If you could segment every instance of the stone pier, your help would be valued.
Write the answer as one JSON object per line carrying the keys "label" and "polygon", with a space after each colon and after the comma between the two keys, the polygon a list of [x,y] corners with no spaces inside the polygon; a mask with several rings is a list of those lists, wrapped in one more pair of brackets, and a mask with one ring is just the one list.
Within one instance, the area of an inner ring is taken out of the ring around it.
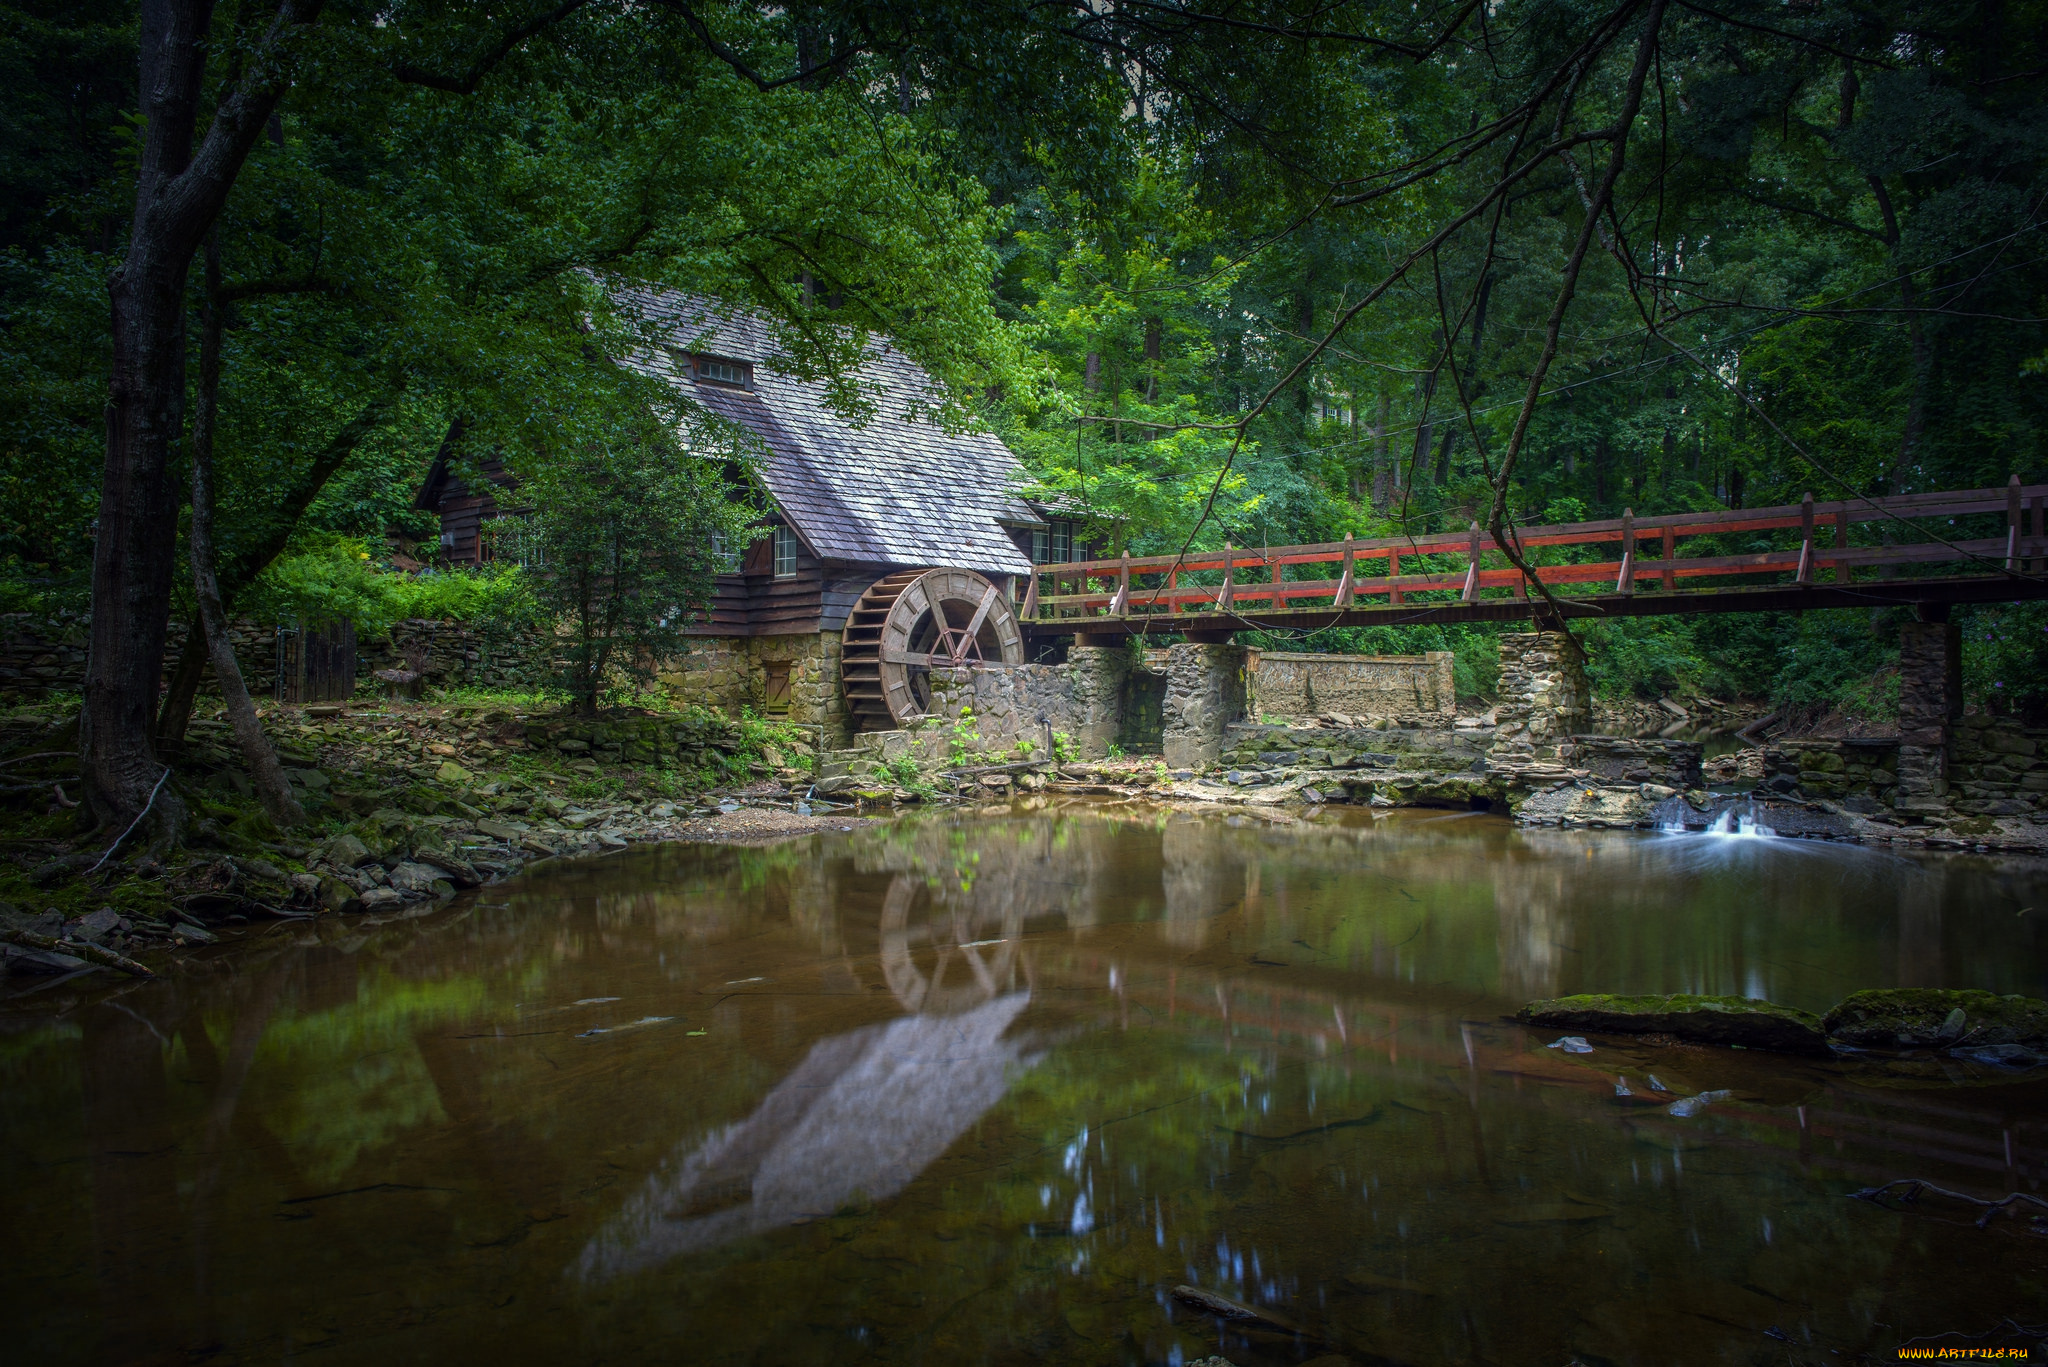
{"label": "stone pier", "polygon": [[1182,643],[1169,649],[1163,725],[1164,760],[1170,768],[1195,769],[1217,761],[1223,752],[1225,729],[1245,715],[1247,650],[1241,646],[1216,643]]}
{"label": "stone pier", "polygon": [[1585,676],[1583,651],[1567,632],[1542,631],[1504,634],[1500,637],[1501,667],[1494,744],[1494,753],[1556,758],[1558,745],[1568,736],[1591,730],[1590,693]]}
{"label": "stone pier", "polygon": [[1955,625],[1945,620],[1908,622],[1901,629],[1900,652],[1897,779],[1893,800],[1897,810],[1910,813],[1939,813],[1948,808],[1950,751],[1954,724],[1962,716],[1960,635]]}

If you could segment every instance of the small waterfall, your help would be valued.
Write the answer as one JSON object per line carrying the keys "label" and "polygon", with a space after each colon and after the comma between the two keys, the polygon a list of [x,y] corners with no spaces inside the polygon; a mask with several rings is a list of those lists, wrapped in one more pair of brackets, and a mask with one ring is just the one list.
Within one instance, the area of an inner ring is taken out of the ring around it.
{"label": "small waterfall", "polygon": [[1775,837],[1780,833],[1764,819],[1764,814],[1753,799],[1746,798],[1729,801],[1713,813],[1703,826],[1699,824],[1704,814],[1695,811],[1681,799],[1668,799],[1658,814],[1657,831],[1674,835],[1697,834],[1732,838]]}

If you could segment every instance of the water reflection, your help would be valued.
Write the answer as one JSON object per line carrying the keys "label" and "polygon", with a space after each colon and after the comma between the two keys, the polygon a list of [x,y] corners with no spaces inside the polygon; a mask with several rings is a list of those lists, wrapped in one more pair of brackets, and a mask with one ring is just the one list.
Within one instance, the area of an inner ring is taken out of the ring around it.
{"label": "water reflection", "polygon": [[[411,1359],[518,1363],[684,1357],[707,1363],[1155,1363],[1221,1353],[1245,1367],[1334,1353],[1356,1360],[1695,1363],[1747,1360],[1773,1325],[1845,1356],[1886,1348],[1888,1334],[1995,1323],[2048,1275],[2048,1241],[1923,1212],[1909,1219],[1843,1199],[1855,1187],[1909,1174],[1978,1193],[2042,1189],[2048,1089],[1949,1060],[1897,1077],[1827,1062],[1608,1042],[1569,1058],[1503,1018],[1526,998],[1578,991],[1749,991],[1818,1010],[1853,988],[1913,981],[2043,994],[2048,974],[2042,866],[1973,856],[1915,859],[1795,842],[1516,829],[1495,818],[1359,813],[1226,819],[1083,805],[914,821],[753,850],[667,848],[540,871],[417,920],[330,919],[256,936],[217,967],[88,997],[69,983],[0,1014],[1,1308],[27,1361]],[[1252,1303],[1302,1330],[1299,1337],[1190,1317],[1169,1295],[1183,1281]],[[1692,1116],[1671,1114],[1649,1077],[1683,1095],[1731,1092]]]}
{"label": "water reflection", "polygon": [[1015,1071],[1038,1061],[1022,1041],[1002,1037],[1030,1001],[1029,991],[1004,995],[957,1014],[915,1016],[822,1039],[746,1120],[679,1148],[669,1170],[650,1179],[584,1250],[575,1270],[586,1280],[600,1281],[768,1229],[830,1214],[851,1203],[884,1201],[898,1193],[1003,1096]]}

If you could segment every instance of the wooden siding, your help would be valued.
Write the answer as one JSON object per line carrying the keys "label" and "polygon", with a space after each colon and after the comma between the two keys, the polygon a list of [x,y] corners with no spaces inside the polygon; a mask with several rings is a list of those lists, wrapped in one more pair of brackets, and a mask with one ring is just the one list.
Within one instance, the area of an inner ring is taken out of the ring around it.
{"label": "wooden siding", "polygon": [[772,542],[766,538],[749,548],[741,572],[717,577],[708,619],[690,628],[690,634],[710,636],[764,636],[810,634],[823,630],[840,630],[859,595],[894,567],[824,563],[806,548],[799,547],[796,575],[780,580],[772,575]]}
{"label": "wooden siding", "polygon": [[[473,566],[482,563],[481,524],[498,516],[498,505],[491,493],[474,494],[462,480],[447,469],[445,463],[438,463],[420,500],[439,513],[442,539],[441,558],[450,565]],[[481,470],[497,487],[513,483],[498,458],[490,457],[480,463]]]}

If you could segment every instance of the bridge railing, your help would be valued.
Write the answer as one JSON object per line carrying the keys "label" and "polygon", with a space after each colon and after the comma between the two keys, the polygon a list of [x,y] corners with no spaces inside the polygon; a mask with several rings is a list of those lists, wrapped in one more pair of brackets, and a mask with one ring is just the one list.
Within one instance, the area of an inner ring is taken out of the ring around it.
{"label": "bridge railing", "polygon": [[[2048,485],[2022,486],[2016,477],[2005,487],[1817,503],[1808,495],[1800,504],[1520,528],[1514,542],[1541,582],[1564,596],[1577,593],[1665,593],[1774,582],[1846,584],[1879,571],[1964,563],[1983,573],[2048,569]],[[1236,548],[1172,555],[1089,560],[1038,566],[1028,585],[1022,616],[1038,621],[1399,606],[1408,601],[1473,601],[1527,598],[1525,580],[1475,522],[1463,532],[1261,548]],[[1736,554],[1685,555],[1686,538],[1797,531],[1796,544]],[[1874,522],[1922,540],[1851,545],[1851,527]],[[1535,564],[1554,548],[1613,548],[1616,557]],[[1958,519],[1983,521],[2002,512],[2002,534],[1956,537]]]}

